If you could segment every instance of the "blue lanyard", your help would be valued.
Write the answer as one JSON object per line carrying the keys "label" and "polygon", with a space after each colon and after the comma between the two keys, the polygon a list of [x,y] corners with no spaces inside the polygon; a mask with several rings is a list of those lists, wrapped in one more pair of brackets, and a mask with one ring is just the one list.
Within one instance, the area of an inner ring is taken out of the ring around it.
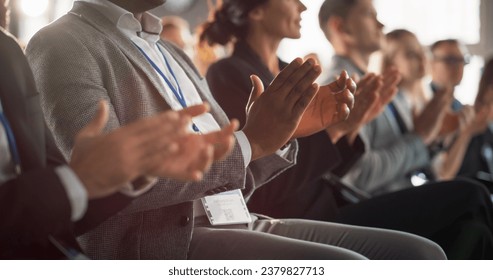
{"label": "blue lanyard", "polygon": [[[173,78],[176,84],[176,88],[170,81],[163,72],[150,57],[146,54],[144,50],[134,43],[134,44],[145,57],[151,65],[165,81],[183,108],[187,108],[187,104],[184,96],[180,86],[174,72],[171,67],[166,57],[160,48],[156,43],[156,45],[162,56],[165,62],[167,67]],[[199,132],[198,127],[194,124],[192,124],[192,127],[195,132]]]}
{"label": "blue lanyard", "polygon": [[2,124],[6,133],[7,138],[9,146],[9,148],[15,168],[15,172],[19,175],[21,173],[21,169],[20,158],[16,144],[15,138],[12,130],[7,119],[3,113],[3,111],[0,107],[0,121]]}

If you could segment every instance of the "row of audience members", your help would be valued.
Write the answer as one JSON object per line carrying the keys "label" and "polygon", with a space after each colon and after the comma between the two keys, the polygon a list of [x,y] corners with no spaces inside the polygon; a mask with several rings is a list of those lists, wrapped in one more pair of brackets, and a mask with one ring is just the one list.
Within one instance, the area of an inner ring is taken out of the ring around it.
{"label": "row of audience members", "polygon": [[[492,206],[488,190],[476,180],[458,179],[456,174],[465,174],[474,179],[480,170],[485,183],[491,170],[460,163],[468,156],[490,168],[488,154],[491,135],[488,124],[492,117],[491,61],[486,64],[475,107],[460,106],[453,97],[453,89],[460,81],[467,60],[459,42],[453,40],[441,41],[433,45],[431,95],[420,89],[426,57],[414,33],[399,29],[384,36],[371,0],[325,0],[319,12],[320,27],[336,51],[327,74],[334,78],[319,85],[314,82],[323,70],[313,58],[286,63],[275,55],[282,38],[299,39],[301,15],[307,8],[299,1],[263,0],[224,0],[201,30],[199,46],[232,46],[231,56],[197,69],[185,53],[184,41],[160,41],[159,34],[179,38],[173,24],[185,26],[185,22],[154,17],[146,11],[165,3],[130,0],[77,0],[69,13],[37,33],[28,44],[25,58],[13,39],[2,29],[1,64],[6,75],[1,79],[2,135],[2,213],[13,213],[1,221],[1,258],[71,258],[77,250],[94,259],[445,259],[493,259]],[[231,225],[218,225],[216,221],[223,218],[208,202],[221,197],[215,194],[225,192],[256,214],[234,212]],[[368,73],[369,56],[376,51],[383,51],[382,74]],[[412,189],[410,179],[424,174],[428,183]],[[359,199],[348,204],[348,195]],[[238,219],[243,213],[248,219]]]}

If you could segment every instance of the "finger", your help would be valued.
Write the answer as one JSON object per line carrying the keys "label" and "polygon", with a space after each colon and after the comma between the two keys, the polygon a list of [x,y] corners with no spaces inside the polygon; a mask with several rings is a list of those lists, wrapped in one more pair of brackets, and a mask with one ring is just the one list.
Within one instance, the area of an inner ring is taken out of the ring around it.
{"label": "finger", "polygon": [[252,85],[252,87],[248,102],[247,101],[246,111],[247,115],[253,103],[261,96],[262,92],[264,92],[264,87],[262,82],[259,77],[255,75],[251,75],[250,78]]}
{"label": "finger", "polygon": [[269,86],[270,90],[276,91],[280,89],[287,81],[289,81],[291,75],[297,71],[303,63],[303,60],[300,58],[296,58],[278,74]]}
{"label": "finger", "polygon": [[214,155],[213,157],[214,161],[218,161],[222,160],[231,152],[233,148],[235,143],[235,139],[234,136],[230,135],[225,140],[224,139],[220,145],[215,145],[214,148]]}
{"label": "finger", "polygon": [[[120,132],[128,137],[132,136],[141,141],[153,141],[153,139],[162,137],[164,138],[168,138],[172,135],[179,136],[188,133],[192,118],[183,112],[180,117],[180,112],[169,110],[154,116],[145,118],[144,118],[122,128],[123,129],[128,130]],[[201,109],[196,111],[192,110],[198,113]]]}
{"label": "finger", "polygon": [[366,75],[357,83],[357,86],[358,90],[356,91],[358,95],[362,90],[363,88],[363,91],[365,87],[375,76],[375,74],[371,73]]}
{"label": "finger", "polygon": [[301,96],[296,102],[294,106],[293,107],[293,112],[294,116],[299,117],[303,116],[302,115],[313,100],[319,90],[319,85],[315,83],[310,86]]}
{"label": "finger", "polygon": [[339,92],[345,89],[346,87],[346,82],[349,78],[349,77],[348,73],[344,70],[343,70],[337,80],[329,84],[328,85],[328,86],[334,94],[335,93]]}
{"label": "finger", "polygon": [[200,181],[203,177],[205,172],[210,169],[211,166],[214,161],[214,150],[212,146],[213,145],[206,145],[205,147],[200,154],[200,155],[197,159],[192,166],[191,180],[196,181]]}
{"label": "finger", "polygon": [[202,104],[201,104],[190,106],[181,110],[177,111],[180,117],[187,116],[191,117],[195,117],[203,114],[209,111],[210,108],[208,103],[204,103]]}
{"label": "finger", "polygon": [[388,74],[389,75],[384,76],[384,82],[385,86],[389,87],[393,87],[398,85],[398,84],[401,80],[402,77],[401,74],[397,71],[393,72]]}
{"label": "finger", "polygon": [[230,124],[222,128],[222,130],[210,133],[203,135],[204,139],[205,139],[206,143],[211,144],[214,148],[214,160],[219,160],[225,157],[231,150],[235,143],[235,139],[233,136],[233,132],[237,130],[238,126],[238,120],[232,120]]}
{"label": "finger", "polygon": [[158,116],[138,121],[129,126],[120,128],[116,133],[118,133],[117,138],[132,144],[129,148],[135,149],[145,155],[153,153],[153,151],[163,149],[179,138],[189,134],[190,120],[189,116],[178,118],[178,113],[174,111],[168,111],[164,114]]}
{"label": "finger", "polygon": [[350,110],[347,104],[340,104],[338,110],[335,115],[334,118],[335,122],[339,122],[344,121],[348,118],[350,114]]}
{"label": "finger", "polygon": [[82,136],[90,137],[95,136],[101,134],[107,123],[109,116],[109,107],[107,102],[103,100],[101,100],[98,104],[98,108],[96,114],[92,120],[80,131],[79,135],[84,135]]}
{"label": "finger", "polygon": [[[357,83],[359,83],[361,79],[359,75],[357,73],[353,73],[351,76],[351,80],[352,79]],[[366,76],[368,76],[367,74]]]}
{"label": "finger", "polygon": [[350,92],[354,94],[355,93],[357,89],[357,85],[353,80],[349,78],[349,79],[346,80],[346,88],[349,89]]}
{"label": "finger", "polygon": [[335,95],[336,99],[339,104],[346,104],[350,110],[351,109],[354,107],[354,96],[349,90],[348,88],[341,93],[339,93]]}
{"label": "finger", "polygon": [[[287,96],[285,102],[288,107],[292,104],[294,105],[304,93],[306,91],[311,88],[317,77],[320,75],[321,71],[321,66],[317,65],[312,68],[301,78],[300,78],[295,87],[291,89],[291,90]],[[292,79],[296,80],[298,78],[296,77]]]}
{"label": "finger", "polygon": [[279,89],[278,92],[284,94],[284,98],[293,98],[292,94],[295,93],[295,99],[297,98],[296,96],[301,93],[312,84],[315,80],[320,74],[321,70],[320,66],[315,64],[315,61],[312,59],[307,59],[297,70],[293,72],[285,82]]}

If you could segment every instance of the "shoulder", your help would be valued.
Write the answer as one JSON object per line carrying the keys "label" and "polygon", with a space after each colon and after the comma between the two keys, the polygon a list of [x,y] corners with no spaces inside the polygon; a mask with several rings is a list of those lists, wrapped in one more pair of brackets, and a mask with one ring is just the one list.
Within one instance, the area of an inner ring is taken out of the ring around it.
{"label": "shoulder", "polygon": [[[20,46],[14,37],[9,33],[3,29],[0,28],[0,62],[2,69],[7,69],[12,66],[17,64],[18,62],[24,55]],[[9,73],[7,72],[2,72],[3,73]]]}
{"label": "shoulder", "polygon": [[207,75],[207,79],[222,77],[229,79],[237,80],[246,77],[247,80],[249,76],[253,72],[250,70],[251,66],[242,59],[232,56],[220,60],[214,63],[208,68]]}

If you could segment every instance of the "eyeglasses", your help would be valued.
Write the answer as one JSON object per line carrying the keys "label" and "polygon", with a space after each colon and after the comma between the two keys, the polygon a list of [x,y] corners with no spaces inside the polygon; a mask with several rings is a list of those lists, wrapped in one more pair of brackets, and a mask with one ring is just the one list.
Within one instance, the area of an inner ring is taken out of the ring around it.
{"label": "eyeglasses", "polygon": [[470,63],[470,56],[468,55],[463,56],[465,57],[457,56],[434,56],[434,60],[442,62],[448,65],[458,65],[463,64],[461,65],[466,65]]}

